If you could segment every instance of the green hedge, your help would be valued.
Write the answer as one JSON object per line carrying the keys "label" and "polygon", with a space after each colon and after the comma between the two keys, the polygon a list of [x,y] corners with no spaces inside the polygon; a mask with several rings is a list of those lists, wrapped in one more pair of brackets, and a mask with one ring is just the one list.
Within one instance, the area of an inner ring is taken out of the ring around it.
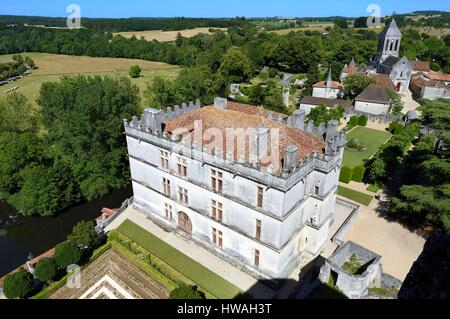
{"label": "green hedge", "polygon": [[358,121],[358,125],[363,127],[367,126],[368,121],[368,117],[364,115],[360,115],[362,116],[359,116]]}
{"label": "green hedge", "polygon": [[361,183],[363,180],[364,175],[365,171],[365,168],[362,166],[357,166],[353,168],[352,176],[351,178],[353,181]]}
{"label": "green hedge", "polygon": [[348,184],[352,179],[353,172],[351,168],[345,166],[341,168],[340,176],[339,178],[340,182]]}

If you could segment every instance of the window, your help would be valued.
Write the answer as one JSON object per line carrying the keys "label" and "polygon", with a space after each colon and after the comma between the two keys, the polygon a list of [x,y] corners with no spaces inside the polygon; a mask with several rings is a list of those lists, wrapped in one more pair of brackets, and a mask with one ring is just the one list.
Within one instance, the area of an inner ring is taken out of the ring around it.
{"label": "window", "polygon": [[214,191],[218,193],[222,193],[223,189],[223,173],[216,170],[211,170],[211,186]]}
{"label": "window", "polygon": [[185,189],[181,187],[179,187],[178,190],[178,195],[180,202],[187,204],[188,204],[188,191]]}
{"label": "window", "polygon": [[187,163],[186,159],[180,158],[179,156],[178,161],[178,174],[181,176],[186,177],[187,175]]}
{"label": "window", "polygon": [[220,203],[214,200],[212,200],[211,210],[212,218],[218,221],[222,222],[223,220],[223,207],[222,203]]}
{"label": "window", "polygon": [[255,267],[259,267],[260,265],[260,251],[256,249],[255,248],[254,255],[254,265]]}
{"label": "window", "polygon": [[212,228],[212,232],[213,242],[214,244],[220,247],[223,247],[223,236],[222,232],[214,228]]}
{"label": "window", "polygon": [[256,227],[255,238],[258,240],[262,239],[261,238],[261,234],[262,224],[260,220],[256,220]]}
{"label": "window", "polygon": [[161,167],[164,169],[168,170],[169,168],[169,153],[166,151],[160,151],[160,155]]}
{"label": "window", "polygon": [[258,187],[257,190],[257,207],[262,208],[263,206],[263,201],[264,191],[263,187]]}
{"label": "window", "polygon": [[319,186],[315,186],[315,192],[314,190],[315,195],[319,195],[320,191],[320,187]]}
{"label": "window", "polygon": [[170,204],[166,203],[165,204],[165,213],[166,217],[168,220],[172,220],[173,218],[172,210],[172,206]]}
{"label": "window", "polygon": [[163,178],[163,191],[164,195],[169,196],[171,195],[171,187],[170,180],[169,180],[165,178]]}

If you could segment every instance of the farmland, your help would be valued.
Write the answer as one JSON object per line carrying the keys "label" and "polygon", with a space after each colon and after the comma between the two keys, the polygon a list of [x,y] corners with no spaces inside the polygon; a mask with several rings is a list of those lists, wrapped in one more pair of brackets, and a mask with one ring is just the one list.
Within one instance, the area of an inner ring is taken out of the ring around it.
{"label": "farmland", "polygon": [[[131,79],[132,82],[138,86],[142,94],[147,82],[151,81],[152,77],[159,76],[166,78],[176,78],[180,70],[178,66],[171,65],[163,63],[132,59],[114,58],[102,58],[79,56],[60,55],[40,53],[26,53],[22,56],[28,56],[33,59],[38,67],[33,73],[13,82],[1,86],[0,97],[5,95],[4,91],[18,86],[17,92],[24,94],[33,104],[38,95],[42,83],[49,81],[57,81],[62,75],[71,75],[80,74],[91,75],[128,76],[129,67],[133,65],[140,65],[143,77],[138,79]],[[11,55],[0,55],[0,63],[8,62],[12,60]]]}
{"label": "farmland", "polygon": [[[170,42],[175,41],[177,34],[180,33],[184,37],[188,38],[192,37],[201,33],[206,34],[211,34],[210,29],[212,28],[204,27],[205,28],[186,29],[188,30],[172,31],[153,30],[145,31],[141,31],[121,32],[113,34],[115,35],[120,35],[126,38],[130,38],[135,35],[139,39],[142,37],[148,41],[156,40],[162,42]],[[221,28],[222,31],[226,31],[228,29]]]}

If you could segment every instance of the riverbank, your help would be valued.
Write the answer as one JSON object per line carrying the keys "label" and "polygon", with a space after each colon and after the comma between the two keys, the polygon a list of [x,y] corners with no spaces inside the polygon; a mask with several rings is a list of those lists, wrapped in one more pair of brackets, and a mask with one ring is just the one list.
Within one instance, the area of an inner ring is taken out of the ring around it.
{"label": "riverbank", "polygon": [[53,217],[40,217],[36,216],[30,217],[19,216],[15,219],[10,219],[9,215],[17,215],[17,211],[11,206],[4,202],[0,201],[0,219],[6,222],[0,225],[0,230],[4,230],[6,234],[0,237],[0,278],[26,262],[30,253],[34,256],[38,256],[52,248],[57,244],[65,239],[79,221],[86,220],[84,221],[93,220],[98,217],[103,207],[109,207],[113,208],[120,207],[124,200],[132,196],[132,191],[131,186],[122,189],[116,190],[108,195],[90,202],[81,204],[73,207],[62,212],[57,216]]}

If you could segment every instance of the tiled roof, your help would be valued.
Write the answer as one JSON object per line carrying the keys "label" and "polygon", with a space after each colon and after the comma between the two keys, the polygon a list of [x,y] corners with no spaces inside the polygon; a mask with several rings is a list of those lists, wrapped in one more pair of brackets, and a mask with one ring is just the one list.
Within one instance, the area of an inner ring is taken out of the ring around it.
{"label": "tiled roof", "polygon": [[430,62],[426,61],[410,60],[410,63],[413,69],[413,70],[417,71],[421,71],[428,72],[430,71]]}
{"label": "tiled roof", "polygon": [[[197,141],[197,135],[193,134],[194,126],[194,121],[201,121],[203,133],[210,128],[216,128],[221,130],[224,138],[223,145],[215,146],[223,149],[221,154],[225,154],[227,149],[226,140],[226,128],[242,129],[264,127],[279,129],[280,138],[279,155],[281,161],[284,156],[284,150],[288,145],[293,144],[298,147],[298,162],[313,153],[322,154],[324,151],[325,145],[322,137],[319,137],[307,132],[298,130],[273,120],[268,119],[266,115],[268,111],[260,108],[243,104],[228,102],[228,109],[222,109],[209,105],[173,119],[169,120],[165,123],[165,132],[171,134],[176,130],[183,128],[190,135],[191,141],[195,142],[199,145],[208,146],[209,152],[213,151],[215,142],[215,137],[208,137],[207,134],[202,134],[203,141]],[[245,143],[246,162],[248,163],[249,145],[248,139]],[[235,157],[237,157],[237,142],[235,139],[234,143]],[[262,160],[261,166],[268,166],[264,164],[265,160]]]}
{"label": "tiled roof", "polygon": [[306,96],[301,100],[300,104],[321,105],[325,105],[329,107],[338,107],[340,106],[346,108],[351,108],[353,104],[354,103],[350,100],[335,99],[331,99],[323,98],[310,96]]}
{"label": "tiled roof", "polygon": [[377,83],[387,89],[395,89],[395,87],[392,81],[389,76],[390,75],[384,74],[379,74],[369,73],[369,77],[374,79]]}
{"label": "tiled roof", "polygon": [[433,80],[440,81],[446,81],[450,82],[450,74],[443,73],[431,72],[428,75],[429,78]]}
{"label": "tiled roof", "polygon": [[[336,81],[331,81],[331,83],[330,87],[333,89],[339,89],[343,86],[338,82]],[[321,81],[313,85],[313,87],[323,88],[327,88],[326,81]]]}
{"label": "tiled roof", "polygon": [[382,63],[382,65],[384,65],[390,67],[394,66],[400,59],[399,57],[391,56],[387,57]]}
{"label": "tiled roof", "polygon": [[379,103],[388,103],[390,102],[390,98],[388,94],[387,93],[385,88],[379,85],[375,84],[371,84],[359,95],[357,96],[355,100],[358,101],[370,102]]}

